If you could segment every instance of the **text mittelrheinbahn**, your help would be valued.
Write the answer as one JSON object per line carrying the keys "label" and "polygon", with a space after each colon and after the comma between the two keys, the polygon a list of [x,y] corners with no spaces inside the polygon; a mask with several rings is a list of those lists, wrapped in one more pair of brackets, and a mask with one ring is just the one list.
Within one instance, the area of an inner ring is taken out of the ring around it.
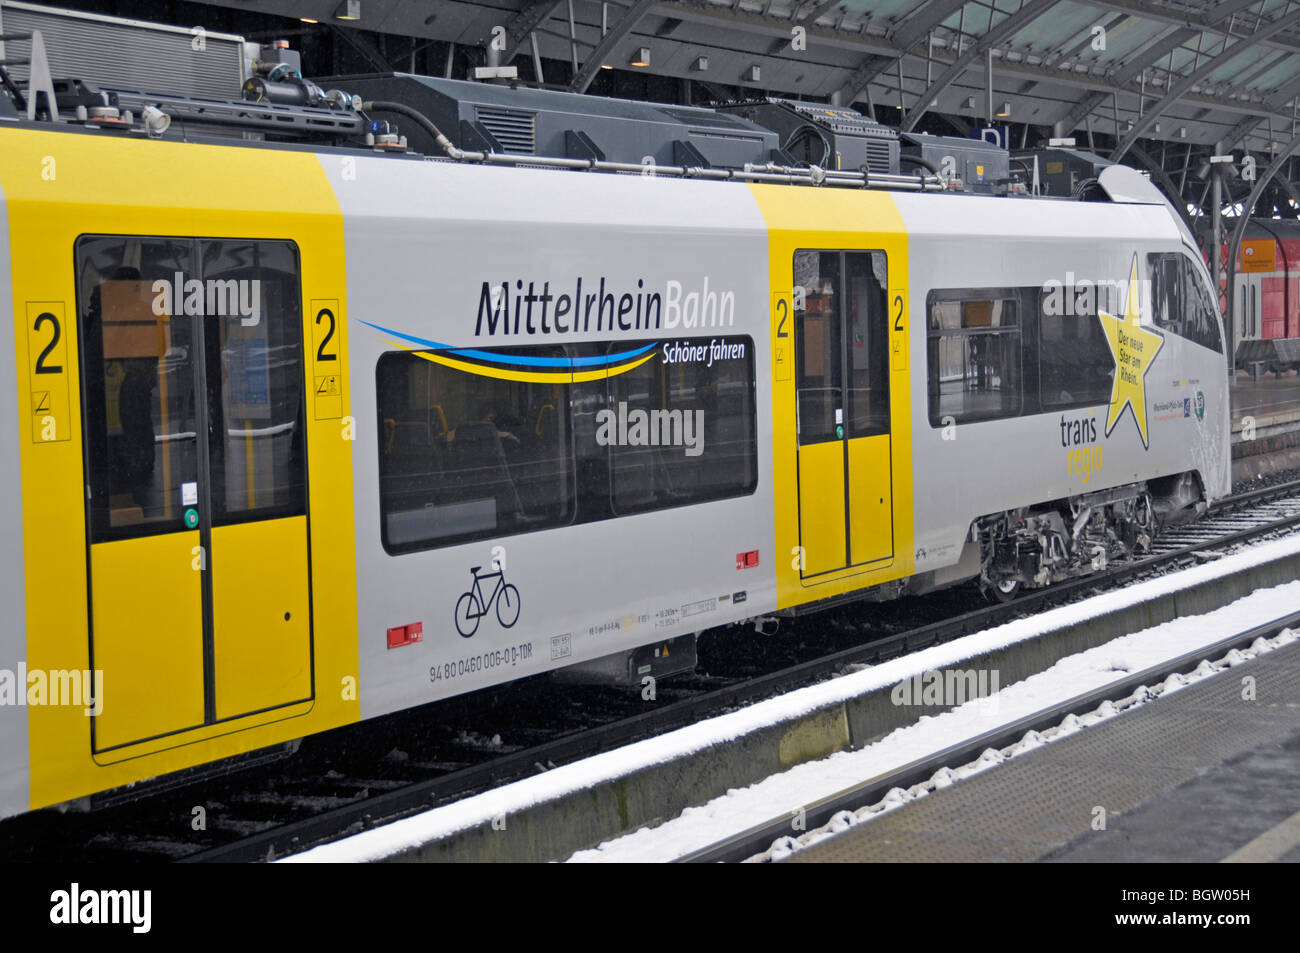
{"label": "text mittelrheinbahn", "polygon": [[697,289],[689,289],[680,281],[668,280],[662,292],[646,290],[644,279],[638,279],[635,290],[612,285],[605,277],[585,282],[580,276],[572,286],[552,288],[551,282],[518,279],[494,284],[482,282],[474,335],[555,335],[619,330],[623,331],[725,327],[735,325],[735,292],[716,290],[705,276]]}

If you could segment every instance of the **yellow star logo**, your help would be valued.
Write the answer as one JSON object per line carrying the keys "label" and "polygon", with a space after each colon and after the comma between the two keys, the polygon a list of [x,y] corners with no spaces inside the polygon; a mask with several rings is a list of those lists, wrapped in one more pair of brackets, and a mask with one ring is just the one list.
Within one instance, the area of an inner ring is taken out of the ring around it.
{"label": "yellow star logo", "polygon": [[1138,269],[1138,259],[1135,253],[1131,270],[1124,317],[1120,318],[1099,311],[1101,323],[1116,364],[1105,434],[1110,435],[1126,409],[1131,410],[1144,446],[1149,449],[1145,387],[1145,375],[1165,342],[1162,336],[1141,326]]}

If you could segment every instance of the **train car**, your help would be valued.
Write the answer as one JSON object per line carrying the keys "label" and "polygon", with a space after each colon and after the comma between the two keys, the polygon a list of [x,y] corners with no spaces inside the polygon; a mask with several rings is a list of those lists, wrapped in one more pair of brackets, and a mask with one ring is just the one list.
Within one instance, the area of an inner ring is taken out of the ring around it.
{"label": "train car", "polygon": [[[1300,368],[1300,226],[1295,221],[1254,219],[1248,224],[1237,259],[1233,292],[1236,349],[1235,362],[1238,367],[1280,374]],[[1229,249],[1225,246],[1221,252],[1226,271]]]}
{"label": "train car", "polygon": [[880,599],[977,578],[1004,598],[1143,549],[1160,522],[1182,518],[1230,489],[1228,395],[1222,332],[1194,240],[1148,182],[1121,166],[1106,173],[1112,202],[1070,202],[573,172],[344,150],[191,142],[134,131],[14,120],[0,125],[0,333],[14,362],[0,361],[1,596],[10,622],[0,634],[0,815],[76,800],[512,679],[600,661],[631,679],[668,670],[701,630],[799,613],[850,599]]}

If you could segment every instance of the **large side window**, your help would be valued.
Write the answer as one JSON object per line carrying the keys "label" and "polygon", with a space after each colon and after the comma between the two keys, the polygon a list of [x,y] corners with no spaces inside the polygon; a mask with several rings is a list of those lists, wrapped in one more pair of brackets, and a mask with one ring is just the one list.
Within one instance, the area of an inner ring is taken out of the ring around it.
{"label": "large side window", "polygon": [[[753,493],[758,482],[753,341],[744,337],[506,349],[479,353],[477,358],[431,352],[397,352],[384,355],[377,364],[380,496],[383,544],[390,553],[413,551]],[[588,368],[612,360],[608,373],[592,377]],[[527,374],[501,370],[512,362],[528,366]],[[582,372],[569,384],[567,371]]]}
{"label": "large side window", "polygon": [[[473,371],[472,362],[440,363],[428,351],[384,354],[377,366],[380,448],[379,461],[383,540],[389,551],[398,552],[564,524],[570,522],[574,508],[567,384],[516,381]],[[516,352],[529,358],[564,359],[562,348],[548,347]]]}
{"label": "large side window", "polygon": [[752,341],[748,338],[704,339],[668,341],[661,345],[655,358],[631,371],[609,377],[610,405],[597,427],[597,441],[610,447],[613,512],[618,515],[750,493],[756,485],[755,423],[753,385],[754,363]]}
{"label": "large side window", "polygon": [[1014,289],[986,289],[982,290],[934,291],[928,297],[929,417],[933,427],[943,426],[947,417],[960,422],[1016,416],[1020,413],[1023,399],[1022,372],[1022,343],[1018,296]]}
{"label": "large side window", "polygon": [[1107,403],[1110,399],[1115,368],[1114,359],[1098,317],[1091,313],[1079,313],[1071,306],[1069,314],[1051,313],[1064,309],[1050,307],[1052,296],[1046,292],[1039,292],[1039,330],[1038,341],[1039,363],[1039,395],[1042,408],[1047,410]]}

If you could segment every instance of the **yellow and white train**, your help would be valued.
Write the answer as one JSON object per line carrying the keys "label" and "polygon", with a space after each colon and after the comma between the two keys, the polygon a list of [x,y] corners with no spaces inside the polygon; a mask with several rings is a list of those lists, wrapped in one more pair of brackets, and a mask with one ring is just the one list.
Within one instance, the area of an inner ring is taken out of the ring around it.
{"label": "yellow and white train", "polygon": [[1142,546],[1157,524],[1229,490],[1228,391],[1221,331],[1204,264],[1174,211],[1135,173],[1117,166],[1102,176],[1112,202],[1078,202],[738,183],[503,167],[358,151],[194,142],[16,120],[0,124],[0,300],[0,382],[0,564],[0,815],[53,805],[519,677],[613,657],[627,677],[664,670],[706,628],[786,614],[848,598],[882,598],[976,578],[1003,594],[1054,580]]}

